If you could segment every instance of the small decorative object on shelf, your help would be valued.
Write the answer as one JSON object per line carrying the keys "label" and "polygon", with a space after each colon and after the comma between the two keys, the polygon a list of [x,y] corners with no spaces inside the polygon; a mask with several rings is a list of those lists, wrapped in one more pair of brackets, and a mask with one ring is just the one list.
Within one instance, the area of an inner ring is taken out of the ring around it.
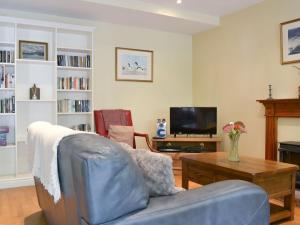
{"label": "small decorative object on shelf", "polygon": [[164,119],[157,119],[157,123],[156,128],[157,128],[156,135],[158,138],[165,138],[167,133],[166,132],[166,120]]}
{"label": "small decorative object on shelf", "polygon": [[37,88],[36,84],[35,83],[31,89],[30,87],[30,99],[33,100],[39,100],[40,98],[40,88]]}
{"label": "small decorative object on shelf", "polygon": [[7,133],[9,133],[9,127],[7,126],[0,126],[0,146],[7,146]]}
{"label": "small decorative object on shelf", "polygon": [[269,86],[269,95],[268,99],[270,100],[273,99],[272,96],[272,85],[271,84],[267,86]]}
{"label": "small decorative object on shelf", "polygon": [[238,162],[239,160],[238,148],[238,144],[240,136],[242,133],[246,133],[246,131],[244,123],[240,121],[236,121],[238,122],[231,122],[225,125],[223,128],[224,133],[228,133],[229,138],[230,140],[230,144],[231,144],[228,156],[228,160],[231,161]]}

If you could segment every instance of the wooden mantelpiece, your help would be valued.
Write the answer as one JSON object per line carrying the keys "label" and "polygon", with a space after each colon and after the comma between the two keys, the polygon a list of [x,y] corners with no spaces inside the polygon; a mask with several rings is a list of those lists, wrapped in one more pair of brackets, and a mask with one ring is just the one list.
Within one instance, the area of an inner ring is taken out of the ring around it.
{"label": "wooden mantelpiece", "polygon": [[277,124],[279,116],[280,117],[300,117],[300,99],[268,99],[264,100],[256,100],[261,103],[265,106],[266,127],[265,142],[265,159],[270,160],[277,160],[277,139],[278,129]]}

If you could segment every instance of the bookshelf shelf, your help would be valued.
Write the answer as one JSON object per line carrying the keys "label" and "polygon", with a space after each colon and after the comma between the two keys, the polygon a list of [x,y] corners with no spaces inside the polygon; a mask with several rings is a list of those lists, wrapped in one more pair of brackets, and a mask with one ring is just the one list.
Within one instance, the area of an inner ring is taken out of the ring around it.
{"label": "bookshelf shelf", "polygon": [[81,53],[91,53],[92,51],[92,49],[87,49],[75,48],[59,47],[58,46],[57,51],[66,52],[71,52],[76,53],[74,52]]}
{"label": "bookshelf shelf", "polygon": [[0,88],[0,91],[14,91],[16,89],[14,88]]}
{"label": "bookshelf shelf", "polygon": [[8,63],[0,62],[0,66],[15,66],[15,63]]}
{"label": "bookshelf shelf", "polygon": [[58,89],[57,92],[70,92],[85,93],[90,93],[93,91],[91,90],[83,90],[69,89],[71,90],[67,89]]}
{"label": "bookshelf shelf", "polygon": [[0,42],[0,45],[5,46],[12,46],[12,47],[16,44],[13,42]]}
{"label": "bookshelf shelf", "polygon": [[83,70],[89,70],[87,71],[94,69],[90,67],[78,67],[64,66],[57,66],[58,69],[65,70],[80,70],[78,71]]}
{"label": "bookshelf shelf", "polygon": [[55,99],[51,99],[39,100],[34,100],[26,99],[28,100],[24,99],[26,100],[19,99],[21,100],[15,100],[18,102],[23,102],[30,103],[28,102],[32,103],[45,102],[56,102],[56,100]]}
{"label": "bookshelf shelf", "polygon": [[15,113],[0,113],[0,116],[15,116]]}
{"label": "bookshelf shelf", "polygon": [[7,150],[11,150],[16,148],[16,145],[12,144],[9,144],[5,146],[0,146],[0,151]]}
{"label": "bookshelf shelf", "polygon": [[46,64],[53,65],[51,64],[55,65],[56,63],[56,61],[40,60],[23,59],[22,59],[16,59],[17,64],[18,63],[22,63],[37,64]]}
{"label": "bookshelf shelf", "polygon": [[61,116],[66,115],[90,115],[93,113],[91,112],[63,112],[65,113],[58,112],[57,114]]}

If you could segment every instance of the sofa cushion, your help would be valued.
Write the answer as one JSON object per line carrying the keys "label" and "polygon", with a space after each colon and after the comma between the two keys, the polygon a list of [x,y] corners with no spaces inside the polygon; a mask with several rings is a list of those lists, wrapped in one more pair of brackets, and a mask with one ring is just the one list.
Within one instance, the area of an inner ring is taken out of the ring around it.
{"label": "sofa cushion", "polygon": [[108,133],[108,137],[113,140],[118,142],[122,142],[126,143],[132,147],[133,147],[134,130],[132,126],[126,126],[114,125],[110,125],[109,128]]}
{"label": "sofa cushion", "polygon": [[73,181],[79,207],[80,217],[91,224],[105,223],[132,212],[146,207],[149,199],[149,192],[144,181],[143,175],[128,153],[123,150],[118,144],[106,138],[93,134],[76,134],[78,135],[68,136],[61,141],[59,146],[61,152],[67,151],[71,152],[71,158]]}
{"label": "sofa cushion", "polygon": [[185,189],[179,188],[175,186],[175,181],[173,173],[173,168],[172,161],[171,157],[159,153],[155,153],[145,149],[134,149],[130,146],[125,143],[119,143],[126,151],[130,153],[132,157],[143,173],[146,184],[149,189],[150,196],[154,196],[169,195],[177,193]]}

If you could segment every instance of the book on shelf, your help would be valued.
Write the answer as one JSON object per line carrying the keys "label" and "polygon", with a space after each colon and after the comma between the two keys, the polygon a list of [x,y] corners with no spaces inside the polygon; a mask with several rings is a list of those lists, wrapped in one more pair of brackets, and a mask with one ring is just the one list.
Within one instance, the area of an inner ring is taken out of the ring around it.
{"label": "book on shelf", "polygon": [[88,78],[78,77],[59,77],[57,81],[57,87],[58,89],[69,90],[73,90],[71,89],[78,90],[89,90],[89,80]]}
{"label": "book on shelf", "polygon": [[0,88],[14,88],[15,86],[15,74],[12,72],[8,72],[4,70],[4,67],[0,67]]}
{"label": "book on shelf", "polygon": [[10,98],[0,99],[0,113],[15,113],[15,96],[11,96]]}
{"label": "book on shelf", "polygon": [[70,55],[57,55],[57,64],[58,66],[75,67],[83,67],[90,68],[91,66],[91,64],[90,59],[91,59],[90,55],[83,56],[79,56],[75,55],[76,56]]}
{"label": "book on shelf", "polygon": [[3,63],[14,63],[14,50],[0,50],[0,62]]}
{"label": "book on shelf", "polygon": [[57,103],[58,112],[61,113],[86,112],[90,112],[90,100],[77,100],[65,99],[61,99],[63,100],[58,100]]}

